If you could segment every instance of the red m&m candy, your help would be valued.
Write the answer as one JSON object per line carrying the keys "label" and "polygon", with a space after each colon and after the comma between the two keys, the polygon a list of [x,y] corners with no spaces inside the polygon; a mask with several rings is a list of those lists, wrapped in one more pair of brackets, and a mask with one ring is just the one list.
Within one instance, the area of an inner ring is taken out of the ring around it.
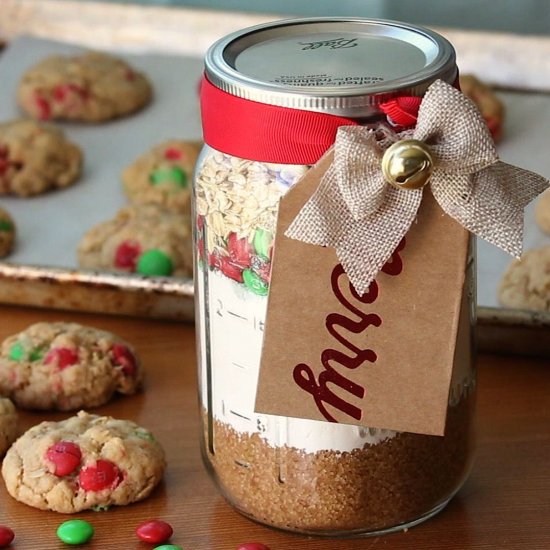
{"label": "red m&m candy", "polygon": [[148,520],[139,525],[136,530],[136,534],[139,539],[145,542],[156,544],[165,542],[173,535],[173,529],[169,524],[161,520]]}
{"label": "red m&m candy", "polygon": [[136,268],[138,258],[141,253],[141,245],[136,241],[127,240],[120,243],[115,252],[114,263],[115,267],[117,268],[134,272]]}
{"label": "red m&m candy", "polygon": [[82,454],[79,446],[72,442],[68,441],[61,441],[49,447],[46,453],[47,460],[55,465],[54,475],[61,477],[72,473],[79,465],[81,460]]}
{"label": "red m&m candy", "polygon": [[244,543],[240,544],[237,548],[237,550],[271,550],[267,546],[261,543],[257,542],[250,542],[248,543]]}
{"label": "red m&m candy", "polygon": [[44,120],[50,119],[52,114],[51,109],[49,102],[43,97],[40,94],[36,93],[34,97],[34,101],[38,111],[38,115],[39,119]]}
{"label": "red m&m candy", "polygon": [[116,343],[112,347],[113,360],[114,366],[122,366],[122,371],[125,375],[130,376],[135,376],[137,369],[137,362],[134,356],[127,346],[122,344]]}
{"label": "red m&m candy", "polygon": [[14,539],[15,537],[13,530],[6,526],[2,525],[0,525],[0,548],[6,547],[9,546]]}
{"label": "red m&m candy", "polygon": [[80,471],[79,478],[80,487],[86,491],[99,491],[110,488],[113,489],[119,484],[121,477],[119,470],[116,465],[109,461],[100,459],[92,466],[87,466]]}
{"label": "red m&m candy", "polygon": [[44,360],[45,364],[50,364],[56,362],[59,369],[63,369],[68,367],[77,363],[79,358],[76,350],[68,348],[54,348],[49,351]]}
{"label": "red m&m candy", "polygon": [[240,267],[245,268],[250,267],[251,256],[254,249],[246,237],[242,238],[238,238],[236,233],[233,232],[228,235],[227,244],[229,255],[233,264]]}
{"label": "red m&m candy", "polygon": [[231,261],[230,257],[226,256],[222,256],[220,259],[220,269],[223,274],[228,277],[240,283],[244,282],[243,281],[243,268],[235,264]]}
{"label": "red m&m candy", "polygon": [[164,153],[164,157],[169,160],[178,160],[182,158],[183,156],[183,151],[177,148],[174,147],[170,147],[166,149]]}

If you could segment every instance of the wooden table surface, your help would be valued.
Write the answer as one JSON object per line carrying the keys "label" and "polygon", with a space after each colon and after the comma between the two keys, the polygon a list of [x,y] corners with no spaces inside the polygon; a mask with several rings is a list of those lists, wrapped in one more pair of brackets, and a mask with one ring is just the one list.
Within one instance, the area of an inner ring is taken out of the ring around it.
{"label": "wooden table surface", "polygon": [[[146,372],[146,390],[137,396],[122,398],[95,411],[134,420],[153,431],[167,450],[168,466],[164,483],[144,502],[103,512],[87,512],[74,516],[91,521],[96,530],[94,539],[82,548],[101,550],[129,548],[143,550],[152,547],[135,539],[134,529],[142,520],[157,517],[172,523],[175,533],[171,541],[186,550],[235,550],[240,542],[261,541],[273,550],[336,550],[359,549],[431,550],[502,549],[534,550],[550,549],[550,361],[513,357],[481,356],[479,360],[478,453],[471,476],[458,495],[441,514],[406,532],[378,537],[333,540],[310,538],[283,533],[255,524],[235,512],[219,495],[202,466],[199,450],[194,331],[194,326],[171,322],[0,306],[0,340],[41,320],[67,320],[111,330],[134,343],[142,358]],[[12,548],[19,550],[46,550],[68,548],[55,538],[56,527],[71,516],[37,510],[14,501],[0,484],[0,524],[10,525],[17,535]],[[62,419],[68,415],[21,412],[20,427],[24,429],[44,419]]]}

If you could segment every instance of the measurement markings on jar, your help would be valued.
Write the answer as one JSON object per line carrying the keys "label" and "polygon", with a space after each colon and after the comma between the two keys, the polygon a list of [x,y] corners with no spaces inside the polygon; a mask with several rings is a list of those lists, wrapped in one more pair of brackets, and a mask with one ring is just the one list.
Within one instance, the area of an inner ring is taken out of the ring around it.
{"label": "measurement markings on jar", "polygon": [[229,310],[226,310],[228,314],[235,317],[243,320],[248,321],[248,318],[245,316],[240,315],[237,313],[233,312]]}
{"label": "measurement markings on jar", "polygon": [[248,367],[244,365],[240,364],[236,362],[232,362],[232,365],[240,369],[244,370],[248,370]]}
{"label": "measurement markings on jar", "polygon": [[249,421],[253,420],[251,418],[246,416],[231,409],[230,408],[229,412],[234,415],[245,420]]}
{"label": "measurement markings on jar", "polygon": [[217,316],[223,319],[227,318],[229,316],[239,320],[250,324],[251,327],[255,330],[263,332],[264,330],[264,321],[263,319],[264,315],[255,315],[255,314],[251,317],[231,310],[226,307],[222,300],[216,299],[216,312]]}

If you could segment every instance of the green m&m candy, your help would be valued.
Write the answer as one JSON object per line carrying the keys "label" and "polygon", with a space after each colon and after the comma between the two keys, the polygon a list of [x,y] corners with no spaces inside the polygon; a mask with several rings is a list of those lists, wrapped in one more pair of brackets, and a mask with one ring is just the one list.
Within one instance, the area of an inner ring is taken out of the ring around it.
{"label": "green m&m candy", "polygon": [[34,348],[29,354],[29,358],[30,362],[37,361],[43,358],[44,354],[44,350],[40,348]]}
{"label": "green m&m candy", "polygon": [[150,441],[155,442],[156,440],[152,433],[142,428],[139,428],[134,432],[137,437]]}
{"label": "green m&m candy", "polygon": [[135,270],[140,274],[145,275],[168,276],[172,274],[174,270],[174,266],[170,257],[162,251],[157,249],[150,249],[139,256]]}
{"label": "green m&m candy", "polygon": [[63,523],[57,528],[57,535],[60,540],[66,544],[71,545],[79,545],[88,542],[92,537],[94,533],[94,529],[91,524],[83,520],[75,519],[77,520],[70,520]]}
{"label": "green m&m candy", "polygon": [[16,361],[21,361],[25,358],[26,351],[22,343],[17,341],[10,347],[8,355],[9,359]]}
{"label": "green m&m candy", "polygon": [[265,259],[269,259],[269,249],[271,245],[273,240],[273,236],[271,232],[261,228],[257,228],[254,233],[253,244],[255,250],[257,254]]}
{"label": "green m&m candy", "polygon": [[0,219],[0,231],[9,232],[13,230],[13,224],[10,222],[9,221]]}
{"label": "green m&m candy", "polygon": [[179,546],[170,544],[167,544],[163,545],[154,547],[154,549],[152,550],[183,550],[183,548]]}
{"label": "green m&m candy", "polygon": [[268,284],[261,280],[261,278],[253,271],[249,269],[245,269],[242,273],[243,281],[244,285],[254,293],[258,295],[264,296],[268,294]]}
{"label": "green m&m candy", "polygon": [[179,167],[176,166],[168,168],[160,168],[152,172],[150,176],[150,180],[153,185],[171,184],[179,188],[185,188],[188,184],[187,174]]}
{"label": "green m&m candy", "polygon": [[43,349],[39,348],[35,348],[28,351],[25,347],[22,342],[18,341],[11,346],[8,356],[11,360],[18,361],[22,361],[28,358],[31,362],[36,361],[42,359],[44,353]]}

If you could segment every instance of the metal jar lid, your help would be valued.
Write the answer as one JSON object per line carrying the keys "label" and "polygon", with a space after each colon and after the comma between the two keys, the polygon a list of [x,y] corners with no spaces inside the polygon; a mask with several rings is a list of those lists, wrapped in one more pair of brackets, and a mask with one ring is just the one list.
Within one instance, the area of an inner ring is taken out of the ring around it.
{"label": "metal jar lid", "polygon": [[279,21],[247,28],[227,36],[212,45],[205,58],[205,74],[213,85],[233,95],[262,103],[356,118],[371,116],[378,112],[377,105],[396,96],[407,95],[421,96],[437,78],[452,83],[457,77],[455,51],[448,41],[436,33],[420,27],[393,21],[355,18],[305,18]]}

